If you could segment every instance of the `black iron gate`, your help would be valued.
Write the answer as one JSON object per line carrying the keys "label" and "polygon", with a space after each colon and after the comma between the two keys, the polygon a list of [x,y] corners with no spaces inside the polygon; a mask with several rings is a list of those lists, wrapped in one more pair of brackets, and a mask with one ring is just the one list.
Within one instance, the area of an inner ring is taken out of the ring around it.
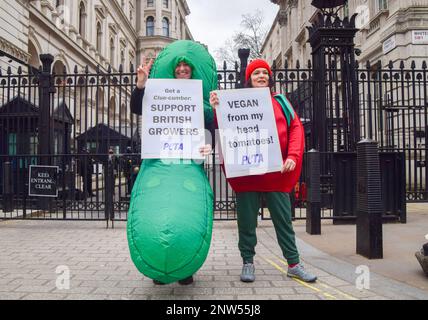
{"label": "black iron gate", "polygon": [[[40,57],[44,65],[39,71],[23,66],[14,73],[11,68],[0,72],[0,195],[1,219],[126,220],[130,193],[139,168],[140,158],[139,120],[129,109],[130,94],[135,85],[135,75],[132,65],[126,74],[122,68],[117,72],[74,68],[73,72],[63,69],[52,73],[52,56],[46,55]],[[368,65],[363,68],[354,67],[359,103],[359,136],[377,139],[386,169],[382,179],[388,187],[384,193],[385,210],[404,221],[405,201],[426,201],[428,197],[426,187],[428,178],[426,161],[427,117],[428,97],[427,93],[426,62],[419,70],[414,63],[407,69],[402,62],[397,69],[392,63],[385,69]],[[330,60],[323,83],[326,94],[325,141],[328,148],[325,154],[327,170],[321,176],[322,219],[353,218],[353,199],[338,196],[342,190],[352,190],[352,179],[342,176],[352,168],[353,151],[348,139],[351,117],[343,110],[343,70]],[[313,146],[313,133],[320,120],[314,117],[316,81],[312,64],[309,60],[304,68],[297,62],[295,68],[273,68],[276,90],[289,96],[305,127],[306,151]],[[206,161],[205,167],[214,191],[216,219],[235,219],[235,197],[226,180],[218,162],[218,152]],[[28,195],[28,169],[30,165],[46,165],[59,166],[58,197],[44,201]],[[229,70],[226,65],[218,71],[219,89],[241,88],[243,71],[246,67],[248,55],[242,50],[240,64]],[[306,166],[301,179],[292,195],[296,219],[306,219],[307,185]],[[399,153],[399,158],[386,156],[392,152]],[[406,199],[397,198],[405,188]],[[404,182],[396,179],[403,176]],[[394,169],[395,175],[389,173]]]}

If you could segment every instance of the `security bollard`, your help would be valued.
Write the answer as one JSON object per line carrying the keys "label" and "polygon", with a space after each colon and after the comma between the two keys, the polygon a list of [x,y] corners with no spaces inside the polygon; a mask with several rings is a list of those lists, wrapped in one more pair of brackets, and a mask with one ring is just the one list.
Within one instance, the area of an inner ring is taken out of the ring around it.
{"label": "security bollard", "polygon": [[321,201],[320,178],[320,154],[318,150],[313,149],[308,152],[307,156],[308,166],[308,179],[307,184],[308,188],[307,199],[307,206],[306,229],[306,233],[313,235],[317,235],[321,234]]}
{"label": "security bollard", "polygon": [[381,194],[381,185],[378,146],[377,142],[369,139],[364,139],[357,144],[357,225],[356,223],[357,231],[356,240],[357,246],[356,253],[371,259],[383,259],[382,214],[383,210]]}

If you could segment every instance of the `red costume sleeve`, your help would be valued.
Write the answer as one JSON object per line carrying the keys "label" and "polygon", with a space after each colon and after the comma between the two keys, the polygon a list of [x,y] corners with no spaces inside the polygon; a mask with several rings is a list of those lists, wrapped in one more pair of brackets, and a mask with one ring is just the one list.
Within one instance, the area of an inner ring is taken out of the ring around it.
{"label": "red costume sleeve", "polygon": [[296,112],[294,115],[294,119],[291,121],[289,129],[288,151],[287,158],[293,160],[297,164],[301,163],[302,161],[304,150],[304,129],[302,124]]}

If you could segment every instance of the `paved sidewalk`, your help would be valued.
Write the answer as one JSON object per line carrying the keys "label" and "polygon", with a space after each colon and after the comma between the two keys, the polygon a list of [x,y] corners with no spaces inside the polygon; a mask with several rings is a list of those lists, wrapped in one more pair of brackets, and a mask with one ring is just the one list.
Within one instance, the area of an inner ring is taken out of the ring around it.
{"label": "paved sidewalk", "polygon": [[[188,286],[174,284],[156,287],[151,280],[143,276],[137,271],[130,258],[126,237],[126,222],[115,222],[115,230],[105,228],[105,222],[39,221],[0,221],[0,299],[105,299],[126,300],[131,299],[194,300],[203,299],[250,300],[285,299],[320,300],[339,299],[347,300],[366,299],[428,299],[428,290],[422,290],[372,272],[370,276],[371,290],[357,290],[355,282],[357,277],[355,265],[323,252],[298,238],[298,246],[306,266],[311,271],[318,275],[319,279],[315,284],[308,284],[286,277],[286,262],[281,258],[271,221],[259,221],[257,253],[255,260],[257,280],[251,284],[239,282],[239,276],[242,264],[237,245],[236,221],[215,221],[212,243],[209,255],[205,263],[195,276],[195,282]],[[64,275],[64,269],[57,270],[57,266],[66,266],[70,273],[70,289],[59,290],[56,285],[58,276]],[[304,226],[296,224],[296,234],[300,234]]]}
{"label": "paved sidewalk", "polygon": [[[356,255],[356,225],[334,225],[330,222],[323,223],[322,228],[322,235],[318,236],[311,236],[305,232],[305,227],[300,223],[296,223],[295,228],[297,236],[305,242],[315,247],[322,252],[354,266],[363,265],[369,267],[371,272],[392,280],[399,284],[405,284],[422,290],[423,292],[428,293],[428,280],[415,256],[415,252],[420,250],[423,243],[427,242],[424,236],[428,234],[428,203],[411,203],[407,205],[407,224],[395,223],[387,223],[383,225],[383,259],[376,259],[370,260],[360,255]],[[326,262],[312,259],[307,253],[305,256],[310,259],[312,263],[316,263],[323,268],[334,270],[334,266],[329,266],[327,262],[332,261],[331,259]],[[389,288],[385,287],[381,281],[375,281],[371,279],[372,289],[376,288],[384,292],[390,292]],[[335,274],[346,276],[338,270]],[[400,292],[400,296],[406,296],[406,292]]]}

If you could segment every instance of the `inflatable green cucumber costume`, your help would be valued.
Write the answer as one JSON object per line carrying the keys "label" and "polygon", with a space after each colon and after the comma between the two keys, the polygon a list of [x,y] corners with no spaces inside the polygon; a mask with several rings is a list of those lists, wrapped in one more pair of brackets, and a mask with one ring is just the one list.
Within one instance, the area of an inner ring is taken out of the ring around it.
{"label": "inflatable green cucumber costume", "polygon": [[[213,218],[213,194],[202,165],[189,160],[183,161],[178,160],[173,163],[164,162],[160,159],[145,159],[142,163],[138,176],[133,187],[128,215],[127,232],[128,241],[131,257],[138,270],[146,276],[164,283],[171,283],[191,276],[201,267],[207,256],[211,241]],[[192,79],[203,79],[204,114],[206,124],[213,120],[213,114],[209,102],[209,95],[210,91],[217,89],[217,72],[214,59],[203,46],[192,41],[182,40],[168,45],[159,55],[151,69],[150,78],[167,79],[173,79],[176,66],[181,62],[187,63],[192,69]]]}

